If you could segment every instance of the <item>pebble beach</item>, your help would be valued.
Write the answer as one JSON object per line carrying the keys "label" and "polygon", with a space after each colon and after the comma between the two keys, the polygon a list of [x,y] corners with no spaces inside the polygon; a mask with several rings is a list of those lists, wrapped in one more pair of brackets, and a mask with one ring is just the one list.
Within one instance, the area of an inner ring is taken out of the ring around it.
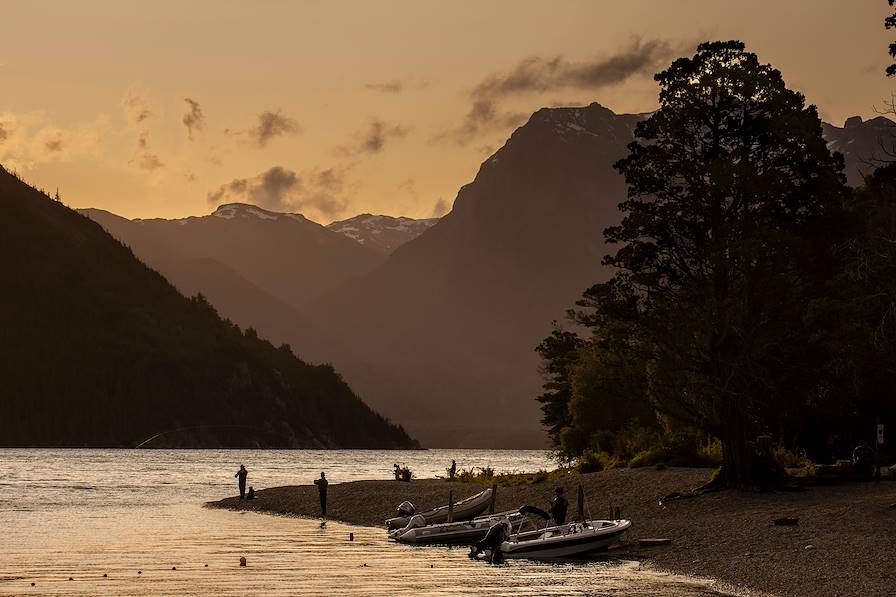
{"label": "pebble beach", "polygon": [[[498,486],[495,511],[511,510],[525,504],[546,508],[556,485],[565,487],[570,503],[570,518],[576,517],[576,494],[579,483],[583,486],[588,517],[607,518],[615,507],[634,524],[624,544],[610,552],[621,558],[636,559],[655,569],[718,580],[742,593],[788,597],[853,596],[883,597],[896,594],[896,505],[896,482],[886,481],[809,487],[801,492],[755,492],[721,491],[684,499],[660,501],[673,492],[687,493],[704,483],[712,472],[707,469],[621,469],[507,487]],[[433,479],[416,479],[410,482],[376,480],[339,483],[334,479],[328,493],[328,518],[355,525],[382,527],[401,501],[410,500],[419,512],[448,502],[449,491],[456,501],[483,490],[484,485]],[[206,504],[210,507],[304,517],[320,517],[317,489],[313,484],[257,489],[257,499],[247,500],[231,497]],[[669,546],[639,547],[639,538],[671,538]],[[797,525],[776,527],[771,521],[781,517],[798,518]]]}

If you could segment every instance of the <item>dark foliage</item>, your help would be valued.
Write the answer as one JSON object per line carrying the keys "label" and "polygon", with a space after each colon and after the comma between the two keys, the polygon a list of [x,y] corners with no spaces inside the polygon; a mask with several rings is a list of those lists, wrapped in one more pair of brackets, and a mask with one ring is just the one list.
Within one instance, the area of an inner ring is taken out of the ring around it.
{"label": "dark foliage", "polygon": [[[896,11],[894,13],[886,17],[884,23],[887,30],[894,28],[896,28]],[[890,57],[896,59],[896,42],[891,42],[888,49]],[[886,75],[889,76],[896,74],[896,64],[891,64],[886,69]],[[889,7],[893,7],[896,3],[896,0],[888,0]]]}
{"label": "dark foliage", "polygon": [[[579,321],[595,330],[591,342],[600,349],[597,371],[625,371],[629,391],[634,404],[648,402],[676,424],[709,432],[723,441],[723,479],[728,485],[747,486],[760,482],[750,441],[767,428],[812,410],[826,381],[819,377],[828,356],[806,324],[806,315],[837,266],[830,259],[831,223],[839,218],[848,193],[844,183],[842,156],[828,152],[815,106],[805,106],[803,95],[787,89],[779,71],[763,64],[738,41],[702,43],[693,58],[681,58],[655,77],[661,86],[660,109],[637,127],[629,156],[616,164],[628,184],[628,200],[621,204],[623,223],[604,232],[608,241],[621,247],[604,262],[618,269],[614,279],[587,291]],[[601,391],[591,400],[593,409],[612,411],[612,394]]]}
{"label": "dark foliage", "polygon": [[0,403],[4,423],[0,446],[134,446],[161,433],[148,446],[206,447],[219,446],[405,448],[415,444],[402,429],[388,422],[358,399],[330,365],[311,366],[297,359],[286,344],[278,348],[221,318],[201,295],[188,299],[180,295],[161,275],[145,266],[97,224],[30,187],[0,168],[0,260],[4,282],[0,300]]}

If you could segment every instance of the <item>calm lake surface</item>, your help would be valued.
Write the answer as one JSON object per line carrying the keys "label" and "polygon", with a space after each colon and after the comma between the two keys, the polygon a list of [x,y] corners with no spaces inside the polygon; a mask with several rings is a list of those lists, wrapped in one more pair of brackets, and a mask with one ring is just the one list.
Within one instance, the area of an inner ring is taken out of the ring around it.
{"label": "calm lake surface", "polygon": [[[461,468],[489,465],[498,472],[547,470],[554,466],[544,451],[429,450],[425,451],[199,450],[0,450],[0,595],[397,595],[624,595],[633,597],[719,595],[704,582],[642,570],[637,563],[608,561],[551,564],[517,561],[498,567],[468,560],[465,549],[417,548],[388,543],[383,530],[314,520],[205,509],[202,503],[236,494],[235,472],[241,462],[249,469],[249,484],[257,488],[310,483],[323,469],[332,483],[363,479],[390,479],[393,462],[407,464],[418,477],[442,476],[453,457]],[[247,558],[248,567],[238,566],[241,555]]]}

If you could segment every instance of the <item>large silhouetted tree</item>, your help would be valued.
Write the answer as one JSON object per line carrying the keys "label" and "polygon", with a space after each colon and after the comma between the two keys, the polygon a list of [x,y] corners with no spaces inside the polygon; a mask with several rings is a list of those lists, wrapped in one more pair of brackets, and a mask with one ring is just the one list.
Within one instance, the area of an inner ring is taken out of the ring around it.
{"label": "large silhouetted tree", "polygon": [[802,322],[817,279],[813,267],[813,235],[829,209],[836,209],[846,193],[841,155],[828,152],[815,106],[806,106],[804,96],[787,88],[779,71],[761,62],[738,41],[702,43],[693,57],[679,59],[655,77],[661,86],[659,110],[637,127],[629,156],[615,165],[628,182],[628,198],[622,205],[623,223],[604,232],[607,239],[621,248],[604,262],[617,268],[615,287],[629,288],[639,307],[633,334],[648,357],[648,383],[651,399],[664,413],[716,435],[723,444],[722,480],[729,486],[747,486],[759,483],[750,440],[781,413],[794,409],[815,390],[807,356],[809,334]]}

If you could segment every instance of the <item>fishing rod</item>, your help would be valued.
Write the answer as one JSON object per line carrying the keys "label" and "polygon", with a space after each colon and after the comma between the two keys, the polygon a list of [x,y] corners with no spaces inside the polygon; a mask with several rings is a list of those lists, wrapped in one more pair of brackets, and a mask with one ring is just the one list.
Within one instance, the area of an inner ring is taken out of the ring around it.
{"label": "fishing rod", "polygon": [[139,449],[158,438],[167,435],[187,431],[191,431],[211,429],[245,429],[263,433],[264,434],[268,434],[271,433],[261,428],[244,425],[201,425],[199,426],[185,427],[164,431],[154,435],[136,445],[134,449]]}

